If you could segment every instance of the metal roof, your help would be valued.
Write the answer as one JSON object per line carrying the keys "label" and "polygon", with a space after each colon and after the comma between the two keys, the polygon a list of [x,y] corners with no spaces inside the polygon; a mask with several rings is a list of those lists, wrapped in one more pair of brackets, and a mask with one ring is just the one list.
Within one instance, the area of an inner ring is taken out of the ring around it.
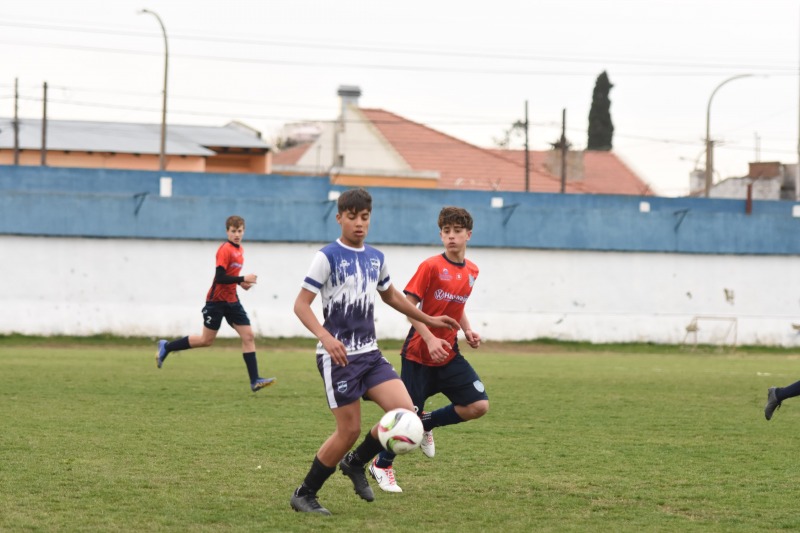
{"label": "metal roof", "polygon": [[[160,154],[160,124],[59,120],[47,119],[46,146],[48,150],[67,151],[154,154]],[[235,122],[221,127],[205,126],[167,125],[166,153],[170,155],[208,156],[216,153],[206,147],[229,148],[245,148],[267,150],[272,147],[260,138],[259,133]],[[42,119],[19,119],[19,148],[26,150],[40,150],[42,143]],[[0,149],[14,149],[13,119],[0,117]]]}

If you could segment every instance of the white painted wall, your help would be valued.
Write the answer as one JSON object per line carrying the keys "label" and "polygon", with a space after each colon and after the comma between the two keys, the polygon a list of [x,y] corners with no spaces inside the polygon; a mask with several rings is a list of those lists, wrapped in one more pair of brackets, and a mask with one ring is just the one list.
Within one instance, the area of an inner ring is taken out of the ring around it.
{"label": "white painted wall", "polygon": [[[686,327],[697,315],[736,318],[739,344],[800,346],[800,333],[791,326],[800,322],[800,256],[738,256],[521,250],[471,248],[467,254],[482,270],[467,309],[474,328],[490,340],[521,340],[545,337],[596,342],[632,342],[681,343],[686,335]],[[102,333],[170,338],[198,332],[202,326],[200,312],[214,273],[214,256],[220,242],[57,238],[0,236],[0,275],[4,281],[0,309],[0,333],[88,335]],[[321,244],[274,244],[245,242],[246,258],[244,273],[257,272],[260,284],[239,294],[258,334],[273,337],[309,336],[291,309],[311,258]],[[401,290],[423,258],[441,252],[438,247],[382,246],[394,281]],[[409,327],[403,316],[379,302],[377,313],[378,334],[383,338],[403,338]],[[700,320],[699,342],[721,342],[730,322],[723,320]],[[226,324],[219,335],[236,336]]]}

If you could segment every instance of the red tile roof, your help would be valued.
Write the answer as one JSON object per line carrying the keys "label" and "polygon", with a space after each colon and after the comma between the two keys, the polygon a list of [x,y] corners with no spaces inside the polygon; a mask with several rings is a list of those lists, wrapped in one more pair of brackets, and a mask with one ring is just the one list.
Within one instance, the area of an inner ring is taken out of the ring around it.
{"label": "red tile roof", "polygon": [[[567,182],[567,192],[578,192],[594,194],[653,195],[650,187],[640,178],[617,156],[613,152],[605,151],[583,151],[583,158],[584,175],[581,181],[573,182],[576,187],[580,184],[580,190],[569,191],[570,181]],[[545,151],[530,151],[529,156],[529,164],[531,168],[554,177],[557,181],[561,179],[551,174],[547,164],[549,152]],[[488,149],[494,153],[499,154],[512,160],[524,168],[524,150]],[[541,190],[541,184],[533,183],[533,177],[530,185],[531,191],[542,192],[550,192]]]}
{"label": "red tile roof", "polygon": [[[428,127],[383,110],[362,108],[361,111],[414,171],[434,170],[440,172],[439,189],[450,189],[524,191],[524,165],[496,151],[483,149]],[[561,189],[558,179],[532,167],[530,181],[539,183],[538,191],[556,192]],[[569,184],[568,192],[582,192],[582,184]]]}
{"label": "red tile roof", "polygon": [[[384,110],[360,108],[360,110],[384,138],[414,171],[438,171],[440,175],[438,189],[525,191],[524,150],[484,149]],[[649,187],[623,162],[613,152],[585,151],[583,160],[584,174],[582,179],[573,181],[567,180],[566,193],[650,195]],[[560,177],[553,174],[547,165],[548,151],[530,151],[529,156],[529,190],[533,192],[560,192]],[[311,144],[304,144],[273,154],[273,165],[294,165]]]}
{"label": "red tile roof", "polygon": [[302,156],[311,145],[312,143],[309,142],[293,146],[273,153],[272,160],[272,165],[296,165]]}
{"label": "red tile roof", "polygon": [[654,194],[649,185],[645,182],[628,167],[626,163],[610,151],[588,151],[584,151],[584,179],[587,186],[587,191],[596,194],[616,194],[652,196]]}

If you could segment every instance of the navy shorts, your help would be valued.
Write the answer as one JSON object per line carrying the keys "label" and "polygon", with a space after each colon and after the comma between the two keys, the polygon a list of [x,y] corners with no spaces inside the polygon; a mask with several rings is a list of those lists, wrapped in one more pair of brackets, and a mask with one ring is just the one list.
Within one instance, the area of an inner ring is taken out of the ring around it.
{"label": "navy shorts", "polygon": [[344,406],[360,400],[368,390],[380,384],[393,379],[399,379],[399,376],[389,361],[385,359],[379,349],[366,353],[348,356],[348,363],[345,367],[334,364],[328,354],[317,354],[317,363],[320,374],[323,380],[328,404],[331,409]]}
{"label": "navy shorts", "polygon": [[402,358],[401,376],[404,383],[418,412],[423,412],[425,402],[428,398],[438,393],[442,393],[455,405],[465,406],[480,400],[489,400],[485,388],[478,375],[467,360],[462,355],[457,353],[454,359],[442,366],[428,366]]}
{"label": "navy shorts", "polygon": [[223,316],[229,324],[233,327],[235,325],[250,326],[250,321],[243,307],[240,302],[207,302],[202,310],[204,326],[209,329],[216,331],[220,329]]}

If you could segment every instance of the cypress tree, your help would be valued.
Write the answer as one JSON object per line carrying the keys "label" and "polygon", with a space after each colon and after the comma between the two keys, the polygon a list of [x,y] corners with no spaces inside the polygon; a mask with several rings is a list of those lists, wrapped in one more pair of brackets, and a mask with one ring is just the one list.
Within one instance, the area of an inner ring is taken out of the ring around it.
{"label": "cypress tree", "polygon": [[613,86],[610,82],[607,74],[604,70],[597,78],[593,93],[591,108],[589,114],[588,138],[587,147],[588,150],[610,151],[613,145],[612,140],[614,129],[610,113],[610,100],[609,96],[610,90]]}

